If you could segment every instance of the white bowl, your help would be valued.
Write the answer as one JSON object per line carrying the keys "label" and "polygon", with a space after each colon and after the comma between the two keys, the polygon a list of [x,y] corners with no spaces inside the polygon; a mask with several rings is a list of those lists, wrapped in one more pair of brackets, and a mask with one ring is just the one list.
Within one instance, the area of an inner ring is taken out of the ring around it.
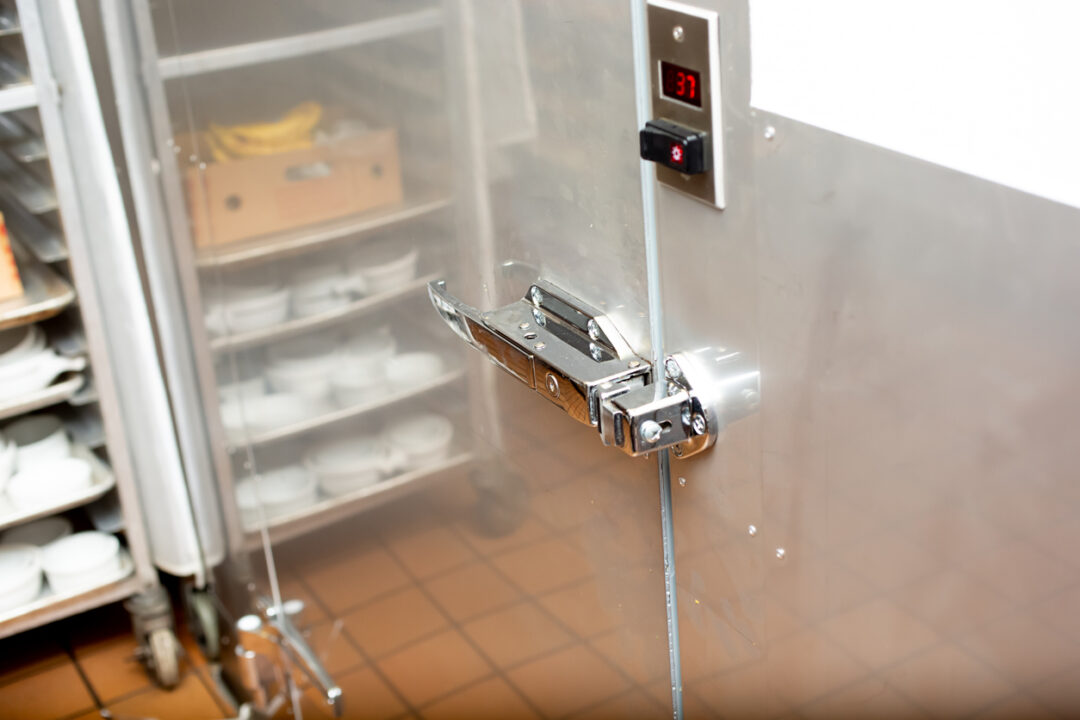
{"label": "white bowl", "polygon": [[242,434],[245,429],[257,433],[264,432],[306,420],[326,410],[326,405],[302,396],[288,393],[272,393],[256,398],[246,398],[241,402],[226,401],[221,404],[222,421],[227,431],[233,434]]}
{"label": "white bowl", "polygon": [[86,460],[71,457],[43,460],[21,469],[10,479],[6,491],[10,500],[17,508],[24,510],[56,505],[76,496],[93,485],[93,468]]}
{"label": "white bowl", "polygon": [[287,366],[283,367],[267,367],[266,376],[272,389],[281,393],[286,393],[302,397],[312,401],[321,401],[328,397],[331,389],[330,378],[334,368],[320,363],[314,363],[310,366],[300,367]]}
{"label": "white bowl", "polygon": [[0,365],[5,365],[26,355],[38,353],[45,348],[45,335],[37,325],[27,325],[0,332]]}
{"label": "white bowl", "polygon": [[73,528],[72,523],[64,516],[51,516],[8,529],[0,537],[0,542],[7,544],[26,544],[41,547],[61,538],[71,535]]}
{"label": "white bowl", "polygon": [[331,385],[335,401],[342,407],[350,407],[364,404],[374,401],[387,394],[388,390],[385,375],[380,371],[371,371],[365,366],[359,366],[349,364],[337,369],[331,376]]}
{"label": "white bowl", "polygon": [[346,362],[345,366],[353,372],[365,372],[383,375],[384,363],[394,356],[397,346],[397,341],[386,326],[373,330],[356,332],[349,336],[344,345],[342,352]]}
{"label": "white bowl", "polygon": [[42,549],[42,568],[53,591],[59,594],[74,592],[90,588],[104,583],[116,575],[121,566],[120,542],[115,536],[97,531],[87,531],[74,534],[56,541]]}
{"label": "white bowl", "polygon": [[0,549],[0,611],[6,611],[34,600],[40,593],[42,585],[42,552],[37,546],[22,544],[1,544]]}
{"label": "white bowl", "polygon": [[62,421],[54,415],[41,414],[23,417],[11,423],[4,428],[4,435],[16,445],[16,468],[24,469],[43,461],[69,457],[71,453],[71,444]]}
{"label": "white bowl", "polygon": [[419,253],[416,248],[390,242],[376,242],[355,252],[348,258],[347,265],[350,273],[356,280],[360,290],[367,295],[371,295],[388,292],[400,287],[416,277]]}
{"label": "white bowl", "polygon": [[266,369],[266,376],[271,387],[277,391],[295,394],[314,400],[321,400],[327,398],[330,392],[330,375],[343,361],[336,341],[330,338],[316,338],[306,344],[300,345],[293,341],[270,349],[270,359]]}
{"label": "white bowl", "polygon": [[288,288],[280,288],[264,296],[255,296],[228,300],[223,306],[222,311],[226,328],[233,332],[248,332],[280,324],[288,318],[290,292]]}
{"label": "white bowl", "polygon": [[388,442],[406,457],[406,468],[415,469],[444,460],[448,455],[453,434],[453,425],[447,418],[434,414],[422,414],[406,418],[394,423],[386,430],[385,435]]}
{"label": "white bowl", "polygon": [[429,352],[410,352],[395,356],[385,362],[385,375],[390,386],[396,389],[403,389],[434,380],[442,374],[444,365],[442,359],[438,354]]}
{"label": "white bowl", "polygon": [[374,484],[384,477],[392,474],[403,466],[405,459],[403,455],[379,438],[362,437],[323,444],[305,455],[304,463],[314,474],[324,492],[332,496],[340,496]]}
{"label": "white bowl", "polygon": [[[268,521],[314,504],[318,498],[316,479],[311,471],[301,465],[290,465],[258,474],[254,477],[243,478],[236,484],[236,498],[241,511],[244,526],[250,527],[259,525],[264,515]],[[263,509],[260,515],[260,503]]]}
{"label": "white bowl", "polygon": [[49,348],[35,351],[29,351],[0,365],[0,399],[10,399],[46,388],[61,374],[68,371],[83,370],[86,366],[86,359],[82,357],[62,357]]}
{"label": "white bowl", "polygon": [[323,263],[302,268],[294,273],[290,280],[292,291],[292,302],[293,314],[298,317],[306,317],[326,312],[347,304],[350,299],[350,284],[341,264]]}
{"label": "white bowl", "polygon": [[266,380],[263,376],[257,377],[220,384],[217,389],[219,398],[223,401],[238,402],[242,399],[247,400],[261,397],[267,394]]}

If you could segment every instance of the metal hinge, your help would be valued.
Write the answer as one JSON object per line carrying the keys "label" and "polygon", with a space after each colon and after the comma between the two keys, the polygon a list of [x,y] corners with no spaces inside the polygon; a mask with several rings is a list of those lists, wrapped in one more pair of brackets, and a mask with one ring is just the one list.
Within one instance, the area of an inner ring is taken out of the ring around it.
{"label": "metal hinge", "polygon": [[491,361],[567,412],[573,419],[597,429],[603,442],[636,457],[669,447],[676,457],[688,457],[710,448],[727,424],[757,410],[759,373],[741,353],[711,348],[670,355],[659,372],[649,361],[635,354],[605,314],[542,280],[531,285],[521,300],[490,312],[481,312],[449,294],[443,281],[429,284],[430,300],[448,325],[466,342],[485,353]]}

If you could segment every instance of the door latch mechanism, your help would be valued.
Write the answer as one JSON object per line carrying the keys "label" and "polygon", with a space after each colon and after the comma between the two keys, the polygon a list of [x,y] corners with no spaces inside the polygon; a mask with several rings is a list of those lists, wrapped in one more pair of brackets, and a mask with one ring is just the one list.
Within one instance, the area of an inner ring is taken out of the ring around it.
{"label": "door latch mechanism", "polygon": [[759,372],[742,353],[711,348],[669,355],[661,369],[635,353],[605,314],[544,281],[533,282],[522,299],[493,311],[481,312],[449,294],[443,281],[429,283],[429,295],[436,310],[456,334],[489,357],[491,361],[584,424],[598,429],[602,442],[635,457],[670,447],[676,457],[690,457],[711,447],[727,424],[757,410],[759,394]]}

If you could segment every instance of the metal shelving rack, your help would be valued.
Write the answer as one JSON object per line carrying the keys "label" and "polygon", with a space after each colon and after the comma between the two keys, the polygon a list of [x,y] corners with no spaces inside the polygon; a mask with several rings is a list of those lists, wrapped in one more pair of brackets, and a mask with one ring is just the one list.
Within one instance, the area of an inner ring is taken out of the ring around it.
{"label": "metal shelving rack", "polygon": [[[103,531],[122,534],[130,570],[125,576],[79,592],[58,595],[47,590],[33,602],[0,613],[0,638],[118,600],[131,598],[136,631],[162,683],[176,682],[179,647],[173,634],[168,598],[160,587],[144,525],[136,476],[159,450],[168,458],[168,411],[153,426],[133,414],[133,401],[150,413],[162,407],[164,385],[152,351],[144,355],[138,352],[153,342],[138,274],[130,252],[130,238],[76,3],[16,0],[17,19],[0,12],[0,33],[9,43],[21,36],[31,80],[0,88],[0,197],[26,293],[23,298],[0,304],[0,330],[41,322],[50,344],[76,368],[86,365],[87,373],[67,372],[45,389],[0,403],[0,418],[6,419],[46,407],[63,419],[74,442],[75,454],[91,462],[95,484],[79,497],[59,499],[54,505],[23,512],[0,500],[0,528],[78,509],[88,517],[77,522]],[[107,515],[89,504],[104,499],[119,506],[119,518],[105,526],[98,519]],[[123,389],[115,381],[124,376]]]}
{"label": "metal shelving rack", "polygon": [[[442,267],[423,261],[416,279],[389,292],[363,297],[317,316],[290,319],[269,328],[215,336],[205,328],[201,287],[210,275],[287,261],[348,243],[361,244],[371,238],[443,219],[458,204],[445,182],[440,186],[402,158],[406,194],[402,203],[253,240],[196,248],[188,219],[184,172],[202,161],[199,157],[181,158],[173,136],[177,111],[169,101],[175,88],[236,71],[251,73],[268,63],[283,64],[340,51],[351,52],[376,42],[401,41],[432,30],[446,36],[444,3],[385,5],[392,14],[268,39],[246,39],[235,43],[162,54],[161,35],[149,3],[131,0],[104,5],[104,18],[129,170],[135,194],[142,246],[165,353],[165,364],[192,495],[212,497],[221,505],[229,550],[242,554],[259,547],[261,534],[243,525],[233,490],[245,453],[276,445],[354,420],[388,411],[396,405],[433,393],[463,393],[468,380],[463,369],[452,364],[439,376],[357,406],[336,408],[305,421],[240,438],[226,434],[219,412],[216,360],[285,338],[297,338],[362,317],[378,317],[403,303],[423,301],[427,283],[441,275]],[[270,541],[298,537],[423,488],[468,467],[475,459],[470,447],[456,446],[448,459],[421,470],[402,473],[344,497],[328,498],[268,523]],[[326,77],[324,87],[342,92],[341,83]],[[459,349],[447,342],[448,356]],[[199,36],[199,43],[214,42]]]}

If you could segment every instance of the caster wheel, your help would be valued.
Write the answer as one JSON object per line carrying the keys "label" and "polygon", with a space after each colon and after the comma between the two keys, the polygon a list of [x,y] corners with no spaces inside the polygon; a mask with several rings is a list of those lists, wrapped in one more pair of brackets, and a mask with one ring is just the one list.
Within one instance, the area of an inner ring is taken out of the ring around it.
{"label": "caster wheel", "polygon": [[219,616],[212,596],[207,592],[192,589],[185,594],[188,626],[200,649],[207,660],[214,661],[218,659],[220,654],[220,637]]}
{"label": "caster wheel", "polygon": [[176,686],[179,681],[179,643],[171,628],[159,628],[151,631],[147,639],[148,664],[157,681],[162,687],[170,689]]}

